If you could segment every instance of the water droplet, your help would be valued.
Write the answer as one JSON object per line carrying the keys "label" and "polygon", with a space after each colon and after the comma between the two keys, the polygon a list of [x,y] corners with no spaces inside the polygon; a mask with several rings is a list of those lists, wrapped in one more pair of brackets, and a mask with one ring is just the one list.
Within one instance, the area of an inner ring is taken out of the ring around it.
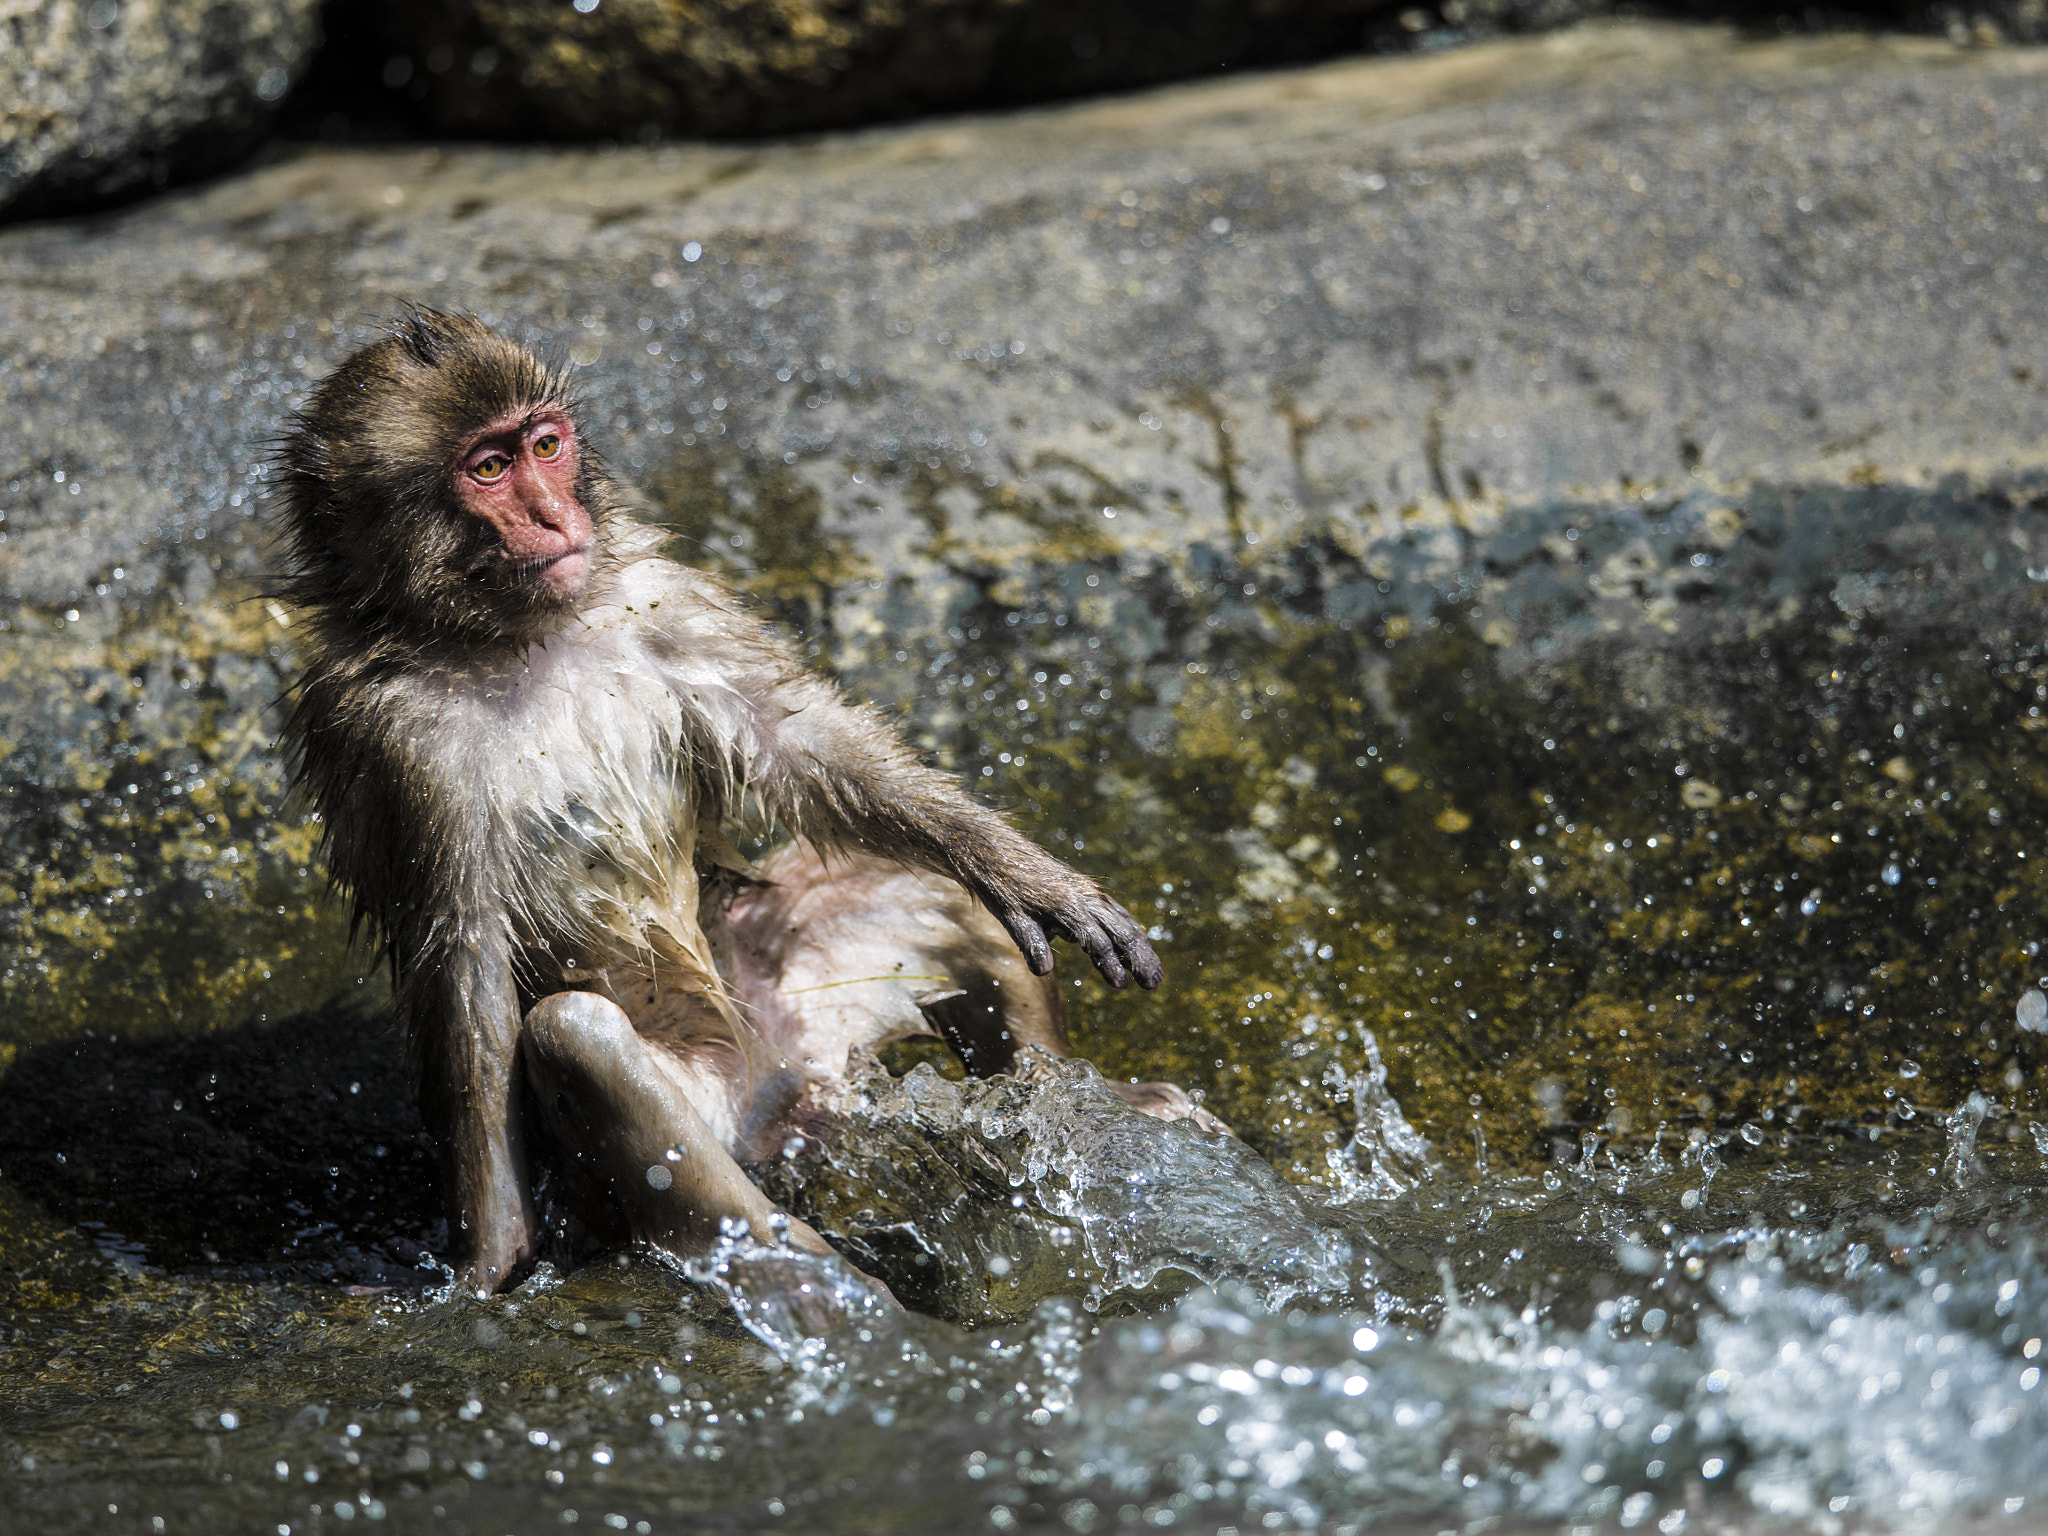
{"label": "water droplet", "polygon": [[2022,993],[2016,1008],[2017,1023],[2022,1030],[2037,1033],[2048,1032],[2048,996],[2038,989],[2030,989]]}
{"label": "water droplet", "polygon": [[646,1181],[650,1187],[658,1191],[665,1191],[671,1188],[674,1182],[673,1174],[669,1168],[661,1164],[648,1166],[645,1172]]}

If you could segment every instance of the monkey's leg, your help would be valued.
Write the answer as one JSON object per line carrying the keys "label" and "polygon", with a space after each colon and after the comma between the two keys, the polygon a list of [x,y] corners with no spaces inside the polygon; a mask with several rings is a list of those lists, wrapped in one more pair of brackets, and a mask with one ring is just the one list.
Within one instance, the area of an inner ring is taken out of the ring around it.
{"label": "monkey's leg", "polygon": [[[727,914],[739,991],[788,1057],[838,1072],[849,1046],[875,1047],[917,1033],[935,1033],[952,1047],[973,1077],[990,1077],[1013,1069],[1022,1050],[1033,1045],[1061,1058],[1071,1055],[1057,976],[1034,974],[1002,923],[954,880],[866,854],[836,854],[828,860],[801,840],[778,851],[762,870],[767,883],[736,898]],[[1175,1084],[1109,1082],[1110,1088],[1135,1108],[1161,1119],[1190,1119],[1206,1131],[1229,1129]]]}
{"label": "monkey's leg", "polygon": [[[703,1253],[717,1243],[723,1218],[745,1217],[756,1235],[766,1241],[774,1206],[746,1177],[679,1084],[659,1064],[625,1012],[609,1000],[589,993],[563,992],[542,999],[527,1013],[521,1038],[523,1062],[552,1136],[572,1162],[572,1179],[621,1211],[635,1237],[685,1257]],[[791,1218],[788,1231],[791,1245],[822,1256],[833,1251],[809,1225]]]}

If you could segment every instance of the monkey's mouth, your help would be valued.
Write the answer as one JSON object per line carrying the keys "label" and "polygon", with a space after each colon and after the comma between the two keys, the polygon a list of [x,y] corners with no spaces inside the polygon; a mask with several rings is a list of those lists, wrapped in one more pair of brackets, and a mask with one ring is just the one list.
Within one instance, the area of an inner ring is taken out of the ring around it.
{"label": "monkey's mouth", "polygon": [[592,543],[586,542],[551,556],[532,558],[519,562],[517,568],[520,576],[541,586],[560,591],[579,587],[589,571]]}
{"label": "monkey's mouth", "polygon": [[579,599],[591,573],[592,541],[549,555],[514,557],[500,547],[495,560],[482,563],[475,570],[476,579],[497,588],[520,601],[556,608]]}

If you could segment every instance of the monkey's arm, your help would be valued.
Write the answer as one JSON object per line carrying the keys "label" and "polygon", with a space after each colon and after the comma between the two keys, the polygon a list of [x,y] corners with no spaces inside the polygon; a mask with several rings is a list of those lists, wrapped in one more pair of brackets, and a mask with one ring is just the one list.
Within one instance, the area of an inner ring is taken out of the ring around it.
{"label": "monkey's arm", "polygon": [[398,1007],[417,1106],[436,1148],[451,1219],[450,1245],[460,1287],[486,1292],[500,1290],[534,1253],[537,1225],[520,1121],[517,1075],[520,1012],[509,942],[485,929],[439,936],[413,956],[402,975]]}
{"label": "monkey's arm", "polygon": [[513,877],[484,834],[488,819],[474,796],[462,794],[463,780],[406,749],[408,737],[430,737],[395,689],[385,692],[383,711],[356,707],[361,683],[323,671],[311,674],[292,728],[306,795],[323,813],[326,860],[336,881],[354,900],[356,921],[370,926],[388,946],[396,967],[395,1007],[415,1101],[434,1144],[450,1223],[450,1257],[463,1287],[495,1292],[533,1253],[537,1227],[520,1126],[516,1076],[520,1013],[511,937],[502,902]]}
{"label": "monkey's arm", "polygon": [[814,842],[849,845],[948,875],[962,883],[1004,924],[1037,975],[1054,968],[1049,938],[1062,937],[1078,944],[1113,987],[1124,987],[1133,976],[1146,989],[1157,987],[1164,973],[1142,927],[1092,880],[1054,858],[1016,830],[999,812],[971,801],[952,776],[920,764],[877,712],[845,703],[827,683],[806,674],[784,675],[767,700],[787,712],[778,719],[763,718],[749,778],[773,811]]}

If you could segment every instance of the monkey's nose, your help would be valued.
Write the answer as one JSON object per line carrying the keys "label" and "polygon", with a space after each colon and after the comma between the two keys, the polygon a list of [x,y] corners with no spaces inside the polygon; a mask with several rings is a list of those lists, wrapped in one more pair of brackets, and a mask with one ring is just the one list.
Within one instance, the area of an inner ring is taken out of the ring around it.
{"label": "monkey's nose", "polygon": [[525,509],[531,521],[554,532],[571,535],[583,519],[581,507],[573,497],[564,495],[544,483],[525,499]]}

